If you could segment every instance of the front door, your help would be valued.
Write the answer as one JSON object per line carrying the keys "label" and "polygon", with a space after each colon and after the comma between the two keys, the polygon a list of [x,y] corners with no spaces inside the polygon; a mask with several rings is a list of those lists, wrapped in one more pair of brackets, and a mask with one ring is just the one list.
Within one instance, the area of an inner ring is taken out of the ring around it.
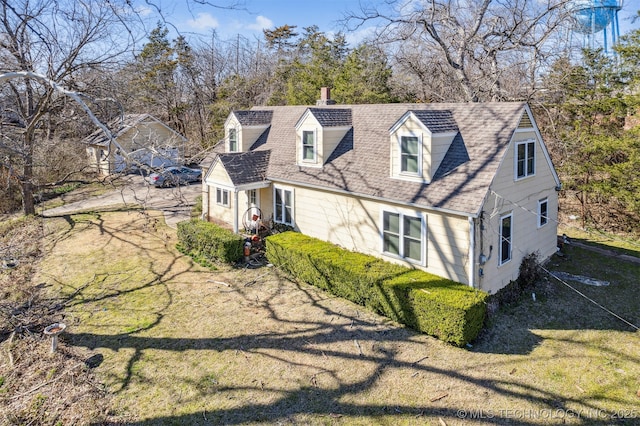
{"label": "front door", "polygon": [[259,191],[256,189],[246,190],[247,200],[247,207],[245,217],[243,218],[246,224],[249,231],[253,231],[257,229],[259,223],[262,219],[262,213],[260,208]]}

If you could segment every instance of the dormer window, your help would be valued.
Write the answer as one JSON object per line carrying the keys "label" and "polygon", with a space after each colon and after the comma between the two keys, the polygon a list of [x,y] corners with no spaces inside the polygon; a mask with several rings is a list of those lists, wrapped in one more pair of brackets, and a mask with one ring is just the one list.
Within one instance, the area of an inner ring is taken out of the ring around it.
{"label": "dormer window", "polygon": [[303,161],[307,161],[316,162],[316,151],[317,153],[315,131],[308,131],[306,130],[302,132],[302,157]]}
{"label": "dormer window", "polygon": [[300,166],[320,168],[327,162],[331,155],[345,137],[351,128],[351,109],[329,108],[308,108],[300,118],[295,126],[296,132],[296,164]]}
{"label": "dormer window", "polygon": [[404,135],[400,137],[400,160],[401,158],[400,172],[404,173],[417,175],[420,174],[420,137],[413,135]]}
{"label": "dormer window", "polygon": [[[392,178],[415,182],[431,183],[435,178],[442,163],[459,133],[457,125],[450,110],[411,110],[404,113],[389,130],[390,138],[390,174]],[[465,156],[463,142],[459,137],[458,142],[454,147],[462,147],[456,154],[457,163],[450,161],[444,164],[449,168],[454,164],[459,165]]]}
{"label": "dormer window", "polygon": [[229,152],[237,152],[238,150],[238,144],[237,129],[235,128],[229,128]]}

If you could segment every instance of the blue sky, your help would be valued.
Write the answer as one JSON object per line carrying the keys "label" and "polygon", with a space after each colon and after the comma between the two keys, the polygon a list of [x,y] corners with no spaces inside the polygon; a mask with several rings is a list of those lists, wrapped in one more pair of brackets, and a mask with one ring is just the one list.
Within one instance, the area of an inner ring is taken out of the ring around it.
{"label": "blue sky", "polygon": [[[239,34],[251,39],[256,38],[263,39],[263,29],[271,29],[287,24],[296,26],[299,33],[304,28],[316,24],[323,33],[334,33],[344,29],[338,21],[342,19],[347,11],[358,11],[360,3],[367,4],[365,0],[239,0],[244,6],[237,9],[223,9],[189,2],[189,8],[186,0],[177,2],[165,0],[156,0],[152,2],[159,6],[166,20],[176,27],[181,33],[210,35],[213,28],[221,38],[231,38]],[[349,35],[350,41],[356,42],[361,39],[368,30],[362,30]],[[211,4],[230,5],[234,0],[210,0]],[[154,9],[147,6],[149,14],[148,18],[153,19]],[[138,2],[144,7],[144,2]]]}
{"label": "blue sky", "polygon": [[[139,0],[138,4],[150,13],[147,17],[155,24],[155,10],[145,5],[152,3],[160,8],[166,20],[187,36],[193,34],[210,35],[213,29],[221,39],[230,39],[239,34],[250,39],[263,39],[263,29],[270,29],[287,24],[297,26],[299,31],[308,26],[317,25],[321,31],[329,34],[343,30],[351,44],[356,44],[371,32],[371,28],[361,28],[354,32],[346,32],[339,22],[348,11],[360,11],[360,4],[384,4],[385,0],[209,0],[209,4],[228,5],[234,3],[241,3],[241,7],[236,9],[226,9],[200,4],[192,0]],[[640,27],[640,19],[632,24],[631,17],[635,16],[640,8],[640,0],[626,0],[619,16],[621,34]]]}

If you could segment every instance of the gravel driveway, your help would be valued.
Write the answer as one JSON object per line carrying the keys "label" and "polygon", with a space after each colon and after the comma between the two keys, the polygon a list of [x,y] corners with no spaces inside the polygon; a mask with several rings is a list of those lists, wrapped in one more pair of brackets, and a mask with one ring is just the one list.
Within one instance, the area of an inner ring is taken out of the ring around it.
{"label": "gravel driveway", "polygon": [[157,188],[146,183],[141,176],[133,175],[125,176],[126,184],[122,187],[98,196],[89,196],[85,199],[69,203],[59,207],[43,210],[42,215],[46,217],[59,216],[91,210],[107,209],[113,207],[123,205],[138,205],[148,209],[160,210],[164,212],[165,220],[168,226],[176,228],[178,222],[189,219],[191,210],[195,203],[196,197],[201,194],[201,184],[193,184],[186,186],[167,188]]}

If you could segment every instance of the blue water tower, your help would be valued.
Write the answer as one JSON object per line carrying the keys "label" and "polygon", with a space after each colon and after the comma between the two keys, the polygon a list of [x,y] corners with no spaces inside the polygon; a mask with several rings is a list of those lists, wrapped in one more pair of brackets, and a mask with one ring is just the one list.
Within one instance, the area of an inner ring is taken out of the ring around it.
{"label": "blue water tower", "polygon": [[583,35],[583,47],[593,49],[598,48],[602,48],[606,54],[610,54],[610,47],[614,45],[619,37],[619,31],[618,12],[623,8],[623,0],[574,0],[571,4],[571,8],[574,21],[574,30]]}

